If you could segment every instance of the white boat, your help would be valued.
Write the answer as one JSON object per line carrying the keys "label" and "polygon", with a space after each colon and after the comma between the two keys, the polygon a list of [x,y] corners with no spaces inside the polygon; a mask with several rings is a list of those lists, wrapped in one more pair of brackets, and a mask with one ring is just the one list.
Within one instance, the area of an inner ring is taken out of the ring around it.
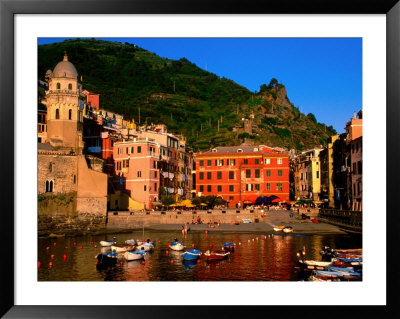
{"label": "white boat", "polygon": [[290,226],[285,226],[287,227],[283,228],[283,232],[286,233],[292,233],[293,232],[293,228]]}
{"label": "white boat", "polygon": [[284,226],[277,226],[273,227],[274,231],[281,231],[286,227]]}
{"label": "white boat", "polygon": [[186,247],[183,243],[175,241],[176,242],[171,243],[169,246],[169,247],[171,250],[180,251],[184,250],[185,246]]}
{"label": "white boat", "polygon": [[111,246],[111,250],[116,252],[118,253],[122,253],[126,252],[131,251],[135,248],[135,245],[128,244],[126,245],[120,245],[122,246],[113,245]]}
{"label": "white boat", "polygon": [[131,244],[135,245],[136,244],[136,240],[132,239],[127,239],[129,240],[125,240],[126,245],[127,244]]}
{"label": "white boat", "polygon": [[106,241],[101,241],[99,242],[102,247],[109,247],[117,243],[115,242],[117,241],[112,240],[108,240]]}
{"label": "white boat", "polygon": [[154,247],[154,245],[150,243],[144,243],[138,246],[137,247],[136,249],[138,250],[151,251]]}
{"label": "white boat", "polygon": [[138,260],[144,259],[145,252],[142,250],[138,250],[140,251],[126,252],[125,252],[123,256],[124,256],[125,260],[129,261]]}

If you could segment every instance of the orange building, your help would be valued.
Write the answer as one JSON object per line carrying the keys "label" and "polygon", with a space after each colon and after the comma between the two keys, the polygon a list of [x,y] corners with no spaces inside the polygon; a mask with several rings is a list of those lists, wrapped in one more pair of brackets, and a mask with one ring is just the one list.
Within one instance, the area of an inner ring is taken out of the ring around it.
{"label": "orange building", "polygon": [[143,204],[146,209],[152,209],[152,203],[158,200],[159,184],[160,178],[157,163],[160,156],[159,145],[153,139],[147,138],[135,138],[132,140],[119,142],[115,142],[113,147],[114,169],[115,173],[114,180],[114,188],[125,191],[133,200]]}
{"label": "orange building", "polygon": [[202,196],[213,195],[220,196],[229,202],[229,206],[234,206],[239,203],[242,205],[248,203],[254,203],[259,196],[269,196],[274,195],[278,197],[274,202],[289,201],[289,159],[287,154],[278,152],[270,148],[262,146],[247,146],[217,147],[208,152],[196,154],[196,192],[197,196]]}

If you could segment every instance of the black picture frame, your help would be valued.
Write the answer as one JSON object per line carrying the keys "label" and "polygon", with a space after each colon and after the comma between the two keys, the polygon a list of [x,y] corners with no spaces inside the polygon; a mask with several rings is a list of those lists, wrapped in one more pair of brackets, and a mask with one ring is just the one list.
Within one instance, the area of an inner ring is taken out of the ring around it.
{"label": "black picture frame", "polygon": [[16,14],[150,14],[282,14],[385,14],[387,23],[387,75],[386,162],[387,192],[386,197],[387,239],[387,277],[381,279],[387,282],[387,306],[221,306],[27,306],[15,305],[14,270],[14,251],[9,249],[1,256],[0,273],[2,277],[0,287],[0,314],[6,318],[115,318],[119,317],[152,318],[177,317],[189,312],[192,318],[225,316],[242,317],[261,315],[266,316],[300,317],[314,315],[326,315],[343,318],[367,316],[390,318],[399,317],[398,296],[396,289],[399,285],[399,277],[395,272],[399,238],[395,228],[400,224],[396,200],[396,180],[399,176],[399,162],[398,138],[400,134],[400,62],[400,3],[396,0],[295,0],[265,1],[261,3],[251,0],[241,2],[225,1],[143,0],[122,0],[106,1],[82,0],[78,1],[58,0],[47,1],[39,0],[0,0],[0,82],[0,143],[4,155],[0,157],[0,175],[2,183],[2,206],[1,210],[2,240],[9,245],[14,242],[14,174],[16,168],[14,162],[14,73],[14,19]]}

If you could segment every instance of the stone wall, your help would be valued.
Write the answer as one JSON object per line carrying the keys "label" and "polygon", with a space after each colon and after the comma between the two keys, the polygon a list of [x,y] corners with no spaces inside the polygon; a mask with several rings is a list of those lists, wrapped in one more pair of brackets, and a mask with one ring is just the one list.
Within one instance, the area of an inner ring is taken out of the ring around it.
{"label": "stone wall", "polygon": [[192,211],[152,211],[148,212],[142,211],[128,212],[130,211],[109,211],[107,218],[107,228],[112,229],[125,229],[145,227],[158,224],[183,224],[189,222],[190,224],[194,218],[195,221],[199,215],[203,223],[207,223],[211,220],[213,222],[229,223],[238,221],[241,222],[243,218],[247,218],[254,222],[256,218],[260,223],[264,221],[261,217],[261,213],[259,209],[251,210],[244,209],[246,210],[226,209],[228,210],[212,210],[211,212],[204,210],[197,210],[195,215]]}
{"label": "stone wall", "polygon": [[77,156],[64,154],[53,151],[44,152],[38,153],[38,193],[42,194],[46,192],[46,181],[53,181],[53,193],[57,194],[60,193],[68,193],[77,191],[77,184],[76,180],[77,176]]}

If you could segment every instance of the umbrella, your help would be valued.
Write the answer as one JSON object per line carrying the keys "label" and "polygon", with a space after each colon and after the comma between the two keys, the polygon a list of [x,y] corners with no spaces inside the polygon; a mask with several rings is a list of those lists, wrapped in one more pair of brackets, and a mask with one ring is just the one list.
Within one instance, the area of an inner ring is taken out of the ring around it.
{"label": "umbrella", "polygon": [[267,196],[260,196],[256,199],[255,203],[258,205],[264,204],[268,204],[269,202],[269,200]]}
{"label": "umbrella", "polygon": [[180,203],[181,206],[192,207],[194,207],[192,204],[191,200],[187,199],[185,200],[184,200],[181,202]]}
{"label": "umbrella", "polygon": [[208,206],[208,204],[202,203],[199,205],[204,206]]}
{"label": "umbrella", "polygon": [[249,204],[253,203],[249,200],[246,200],[242,202],[245,204]]}

